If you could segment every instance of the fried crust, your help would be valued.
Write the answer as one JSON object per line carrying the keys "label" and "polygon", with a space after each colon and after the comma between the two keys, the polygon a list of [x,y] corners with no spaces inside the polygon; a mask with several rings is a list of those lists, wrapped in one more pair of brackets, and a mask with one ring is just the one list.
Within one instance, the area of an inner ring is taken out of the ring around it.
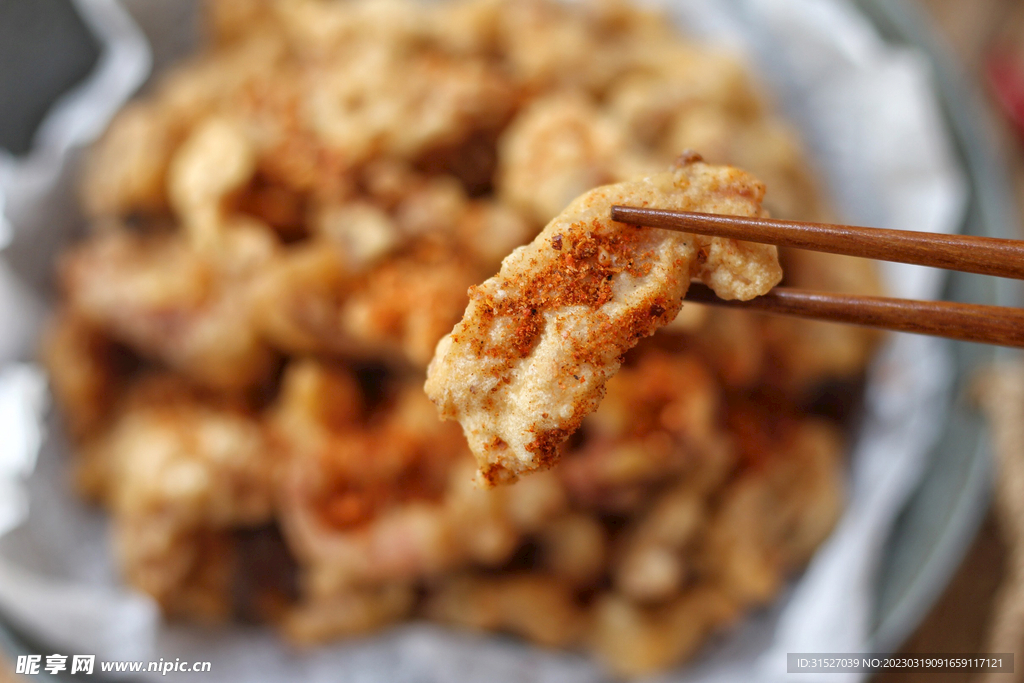
{"label": "fried crust", "polygon": [[531,243],[507,256],[498,274],[470,291],[470,303],[461,322],[438,345],[424,388],[444,419],[458,420],[479,463],[478,481],[485,487],[514,481],[519,475],[551,467],[558,459],[558,447],[600,403],[606,382],[620,367],[622,354],[677,316],[691,279],[701,279],[725,299],[749,299],[769,291],[782,278],[775,247],[628,226],[610,220],[610,207],[617,204],[761,217],[765,186],[739,169],[706,165],[698,155],[685,155],[667,172],[639,180],[601,187],[580,196]]}

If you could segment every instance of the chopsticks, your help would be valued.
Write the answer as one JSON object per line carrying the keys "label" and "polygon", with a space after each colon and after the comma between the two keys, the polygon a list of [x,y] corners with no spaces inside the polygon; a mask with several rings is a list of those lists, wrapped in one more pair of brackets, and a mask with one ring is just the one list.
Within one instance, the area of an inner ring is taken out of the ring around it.
{"label": "chopsticks", "polygon": [[979,237],[869,228],[840,225],[789,221],[615,206],[612,210],[612,219],[619,222],[682,232],[735,239],[866,258],[1018,279],[1024,279],[1024,241]]}
{"label": "chopsticks", "polygon": [[[817,223],[811,223],[615,206],[612,210],[612,219],[627,224],[897,262],[1020,279],[1024,279],[1024,241],[879,229]],[[1024,310],[1011,308],[950,302],[896,299],[779,288],[747,302],[721,300],[703,285],[693,284],[685,299],[698,303],[859,325],[989,344],[1024,348]]]}
{"label": "chopsticks", "polygon": [[720,299],[705,285],[692,283],[684,300],[700,304],[739,308],[767,313],[831,321],[959,340],[1013,347],[1024,347],[1024,310],[993,306],[934,301],[923,301],[837,294],[788,288],[776,288],[766,294],[749,301],[733,301]]}

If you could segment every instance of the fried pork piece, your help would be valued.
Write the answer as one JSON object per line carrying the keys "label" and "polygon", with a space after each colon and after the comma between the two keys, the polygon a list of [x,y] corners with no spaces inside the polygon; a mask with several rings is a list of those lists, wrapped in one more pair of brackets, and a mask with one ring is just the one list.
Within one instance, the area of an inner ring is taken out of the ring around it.
{"label": "fried pork piece", "polygon": [[315,240],[287,248],[261,272],[254,283],[253,294],[252,323],[261,335],[274,347],[286,352],[299,354],[337,352],[340,339],[339,311],[342,299],[350,287],[351,276],[344,264],[344,256],[332,245],[322,240]]}
{"label": "fried pork piece", "polygon": [[249,269],[266,260],[269,249],[259,233],[229,233],[240,238],[227,252],[230,258],[219,262],[188,247],[183,240],[173,236],[139,236],[120,229],[93,238],[63,258],[60,275],[70,310],[143,356],[160,360],[206,386],[235,390],[251,386],[265,378],[272,365],[272,354],[250,326],[250,294],[245,283],[246,273],[230,272]]}
{"label": "fried pork piece", "polygon": [[[518,94],[512,84],[498,71],[480,59],[463,60],[411,50],[400,51],[378,43],[365,42],[359,51],[341,51],[320,69],[310,69],[303,75],[310,80],[300,110],[301,121],[325,148],[339,155],[350,165],[361,163],[381,153],[412,159],[435,148],[459,142],[475,131],[498,129],[509,116],[517,102]],[[346,9],[349,3],[336,3],[335,7]]]}
{"label": "fried pork piece", "polygon": [[426,615],[431,619],[472,629],[505,631],[516,634],[547,647],[565,647],[577,644],[586,622],[583,611],[576,602],[573,587],[558,578],[538,573],[520,574],[508,574],[496,577],[466,575],[449,577],[431,590],[424,608]]}
{"label": "fried pork piece", "polygon": [[481,277],[493,271],[510,251],[532,239],[538,230],[520,212],[502,203],[489,199],[470,199],[458,179],[448,174],[425,175],[396,160],[383,160],[369,165],[361,176],[369,197],[340,203],[328,203],[318,207],[312,226],[314,233],[344,248],[349,266],[356,271],[367,270],[384,257],[408,247],[410,243],[426,239],[452,241],[452,248],[466,252],[459,255],[464,266],[480,265]]}
{"label": "fried pork piece", "polygon": [[705,524],[705,491],[684,481],[659,496],[654,505],[635,521],[631,528],[627,530],[612,570],[615,587],[621,593],[637,601],[649,603],[667,599],[678,593],[690,576],[684,552]]}
{"label": "fried pork piece", "polygon": [[622,354],[676,316],[691,278],[700,278],[725,299],[749,299],[766,292],[782,278],[775,248],[715,238],[711,239],[615,224],[608,218],[612,204],[623,204],[760,217],[764,186],[738,169],[706,165],[696,155],[685,158],[669,172],[644,179],[595,189],[576,200],[529,245],[514,251],[503,263],[500,273],[472,291],[464,319],[439,344],[428,371],[426,390],[444,418],[458,420],[479,463],[479,480],[486,486],[514,481],[519,475],[552,466],[558,458],[557,448],[599,404],[606,382],[619,368]]}
{"label": "fried pork piece", "polygon": [[272,3],[268,0],[207,0],[203,5],[205,11],[204,24],[207,28],[212,39],[217,43],[225,44],[242,38],[256,30],[264,29],[273,18]]}
{"label": "fried pork piece", "polygon": [[601,595],[593,609],[591,633],[589,643],[595,654],[612,672],[624,678],[640,677],[662,671],[694,653],[708,633],[726,626],[737,618],[740,605],[713,585],[698,585],[666,603],[649,606],[640,605],[613,593]]}
{"label": "fried pork piece", "polygon": [[490,28],[496,44],[491,49],[500,53],[509,70],[519,80],[536,90],[586,90],[595,94],[603,93],[614,80],[633,67],[644,67],[658,59],[644,59],[644,53],[649,51],[649,43],[662,44],[676,42],[665,16],[633,7],[617,0],[604,0],[573,5],[545,0],[505,0],[479,3],[485,11],[489,5],[497,8]]}
{"label": "fried pork piece", "polygon": [[779,416],[775,406],[742,405],[732,406],[730,420],[744,464],[739,471],[717,495],[718,501],[706,524],[692,559],[696,574],[714,577],[723,590],[745,606],[762,604],[776,595],[787,575],[805,563],[830,532],[842,509],[843,479],[841,461],[842,441],[834,426],[813,419]]}
{"label": "fried pork piece", "polygon": [[166,208],[167,200],[165,188],[167,169],[172,153],[182,134],[180,125],[154,104],[136,103],[124,108],[112,122],[108,131],[87,157],[85,171],[82,176],[82,200],[87,213],[92,216],[114,215],[132,212],[156,212]]}
{"label": "fried pork piece", "polygon": [[502,256],[531,237],[526,222],[513,210],[491,201],[470,200],[454,178],[443,175],[428,177],[415,172],[404,163],[382,162],[365,172],[368,197],[341,203],[325,203],[316,207],[311,238],[284,248],[257,276],[253,314],[256,327],[279,350],[294,353],[328,353],[426,367],[439,340],[458,321],[466,306],[468,287],[481,281]]}
{"label": "fried pork piece", "polygon": [[591,188],[636,176],[646,171],[657,171],[663,165],[645,161],[630,145],[627,133],[619,123],[582,93],[557,93],[536,100],[520,113],[503,135],[499,149],[498,190],[503,199],[521,210],[539,225],[545,224],[566,207],[573,199]]}
{"label": "fried pork piece", "polygon": [[255,280],[252,324],[274,347],[286,352],[340,354],[353,358],[381,360],[423,368],[428,364],[438,340],[452,327],[466,306],[468,286],[480,280],[479,269],[449,246],[425,245],[380,260],[359,273],[351,271],[344,252],[325,240],[311,240],[282,251]]}
{"label": "fried pork piece", "polygon": [[[653,44],[643,52],[643,67],[626,75],[614,83],[608,95],[608,107],[618,120],[627,127],[632,137],[652,146],[661,147],[671,142],[676,120],[685,118],[693,111],[714,112],[712,121],[721,123],[714,131],[729,127],[742,128],[760,113],[760,105],[741,62],[727,54],[687,46],[670,41]],[[717,158],[720,149],[716,147],[707,151],[708,157]],[[718,142],[718,137],[703,141]]]}
{"label": "fried pork piece", "polygon": [[597,598],[592,615],[591,647],[612,671],[624,676],[637,676],[661,670],[692,654],[707,634],[731,623],[745,610],[765,603],[777,594],[787,575],[805,562],[830,531],[840,512],[842,497],[841,443],[834,428],[814,420],[790,417],[772,420],[779,406],[733,406],[732,430],[737,436],[740,464],[727,480],[703,491],[685,477],[661,492],[649,494],[655,502],[623,531],[611,560],[612,588]]}
{"label": "fried pork piece", "polygon": [[412,585],[400,583],[353,589],[301,603],[286,614],[282,627],[285,636],[295,644],[313,644],[336,638],[351,637],[372,633],[410,616],[416,601],[416,591]]}
{"label": "fried pork piece", "polygon": [[670,132],[662,143],[663,150],[686,148],[700,149],[709,158],[717,162],[733,164],[749,170],[763,180],[773,191],[764,204],[773,215],[781,215],[794,220],[820,220],[824,219],[821,198],[816,186],[813,173],[807,166],[799,139],[783,122],[769,117],[752,120],[746,115],[740,115],[712,106],[690,107],[677,116]]}
{"label": "fried pork piece", "polygon": [[42,358],[49,374],[51,387],[72,437],[78,440],[91,436],[105,423],[116,401],[116,396],[123,379],[118,371],[118,354],[112,342],[98,329],[71,311],[61,309],[45,332]]}
{"label": "fried pork piece", "polygon": [[225,248],[223,232],[228,223],[224,210],[224,197],[242,188],[254,174],[256,162],[254,147],[249,141],[242,126],[228,119],[210,118],[200,124],[176,152],[170,162],[167,181],[170,203],[180,219],[191,244],[197,248],[209,251]]}
{"label": "fried pork piece", "polygon": [[270,519],[273,453],[257,420],[231,405],[220,405],[196,394],[177,378],[162,376],[138,380],[108,430],[89,445],[90,455],[106,473],[104,497],[113,514],[115,542],[122,571],[134,586],[155,598],[168,613],[209,619],[226,617],[230,611],[232,577],[230,529],[260,525]]}
{"label": "fried pork piece", "polygon": [[763,319],[743,311],[720,308],[707,311],[706,317],[691,337],[695,344],[711,362],[725,386],[732,389],[749,389],[762,379],[765,371],[767,353],[763,329]]}
{"label": "fried pork piece", "polygon": [[[194,127],[214,112],[225,111],[237,117],[248,103],[244,95],[252,90],[280,92],[289,82],[288,74],[283,70],[281,60],[283,46],[279,40],[268,40],[266,34],[258,34],[216,51],[174,67],[162,80],[148,98],[129,105],[113,119],[109,129],[87,156],[81,184],[83,203],[88,214],[94,217],[166,211],[169,203],[167,183],[172,158]],[[280,121],[259,120],[262,133],[279,133]]]}
{"label": "fried pork piece", "polygon": [[705,359],[692,353],[680,352],[669,354],[650,346],[649,341],[632,352],[632,364],[624,368],[608,382],[606,396],[596,412],[587,417],[584,423],[586,440],[580,447],[569,452],[557,471],[573,503],[585,509],[620,514],[635,513],[650,505],[650,490],[669,479],[682,478],[695,488],[705,492],[719,486],[733,466],[735,456],[718,418],[722,405],[721,392]]}
{"label": "fried pork piece", "polygon": [[374,355],[390,352],[404,357],[418,367],[425,367],[430,360],[437,342],[458,318],[465,306],[467,289],[479,279],[477,269],[445,248],[423,249],[391,259],[365,275],[344,304],[341,313],[341,328],[354,344],[368,352],[374,348]]}
{"label": "fried pork piece", "polygon": [[553,575],[575,586],[590,587],[603,575],[608,553],[608,535],[605,528],[598,519],[579,512],[570,512],[546,523],[540,532],[537,541],[541,554],[544,569]]}
{"label": "fried pork piece", "polygon": [[273,414],[274,433],[290,454],[279,492],[283,527],[290,546],[304,568],[303,605],[311,608],[319,600],[331,600],[367,586],[407,584],[470,562],[492,567],[503,562],[515,551],[524,534],[538,531],[547,519],[565,507],[564,495],[554,477],[536,477],[522,487],[492,494],[472,486],[472,463],[457,428],[441,423],[419,387],[407,386],[384,405],[366,417],[353,378],[345,369],[305,360],[287,367],[282,395]]}

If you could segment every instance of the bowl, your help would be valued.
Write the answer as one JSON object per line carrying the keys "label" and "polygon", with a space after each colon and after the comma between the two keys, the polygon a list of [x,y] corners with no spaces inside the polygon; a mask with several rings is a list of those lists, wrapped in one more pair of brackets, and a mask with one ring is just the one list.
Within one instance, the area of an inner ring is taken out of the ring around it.
{"label": "bowl", "polygon": [[[967,344],[949,344],[957,368],[953,405],[938,446],[931,452],[924,478],[902,512],[890,536],[878,576],[872,635],[873,650],[880,652],[896,651],[927,613],[961,561],[988,507],[992,467],[982,419],[970,402],[969,387],[976,370],[1006,355],[1007,351]],[[855,0],[858,7],[871,19],[888,42],[915,48],[930,59],[945,119],[968,183],[969,201],[961,232],[997,237],[1015,237],[1017,221],[1008,177],[981,94],[959,70],[924,19],[906,0]],[[31,5],[38,14],[33,21],[18,27],[22,41],[38,40],[57,47],[41,55],[47,66],[0,60],[0,81],[22,90],[21,96],[8,98],[40,112],[97,59],[96,47],[83,24],[73,19],[73,5],[65,0],[48,0]],[[948,281],[947,299],[1016,306],[1022,301],[1021,290],[1012,282],[955,273]],[[48,650],[44,643],[32,643],[0,620],[0,646],[12,656]],[[0,120],[0,140],[13,147],[25,149],[25,116],[8,111]],[[24,73],[40,69],[60,75],[45,79],[26,78]],[[0,44],[16,25],[0,22]]]}

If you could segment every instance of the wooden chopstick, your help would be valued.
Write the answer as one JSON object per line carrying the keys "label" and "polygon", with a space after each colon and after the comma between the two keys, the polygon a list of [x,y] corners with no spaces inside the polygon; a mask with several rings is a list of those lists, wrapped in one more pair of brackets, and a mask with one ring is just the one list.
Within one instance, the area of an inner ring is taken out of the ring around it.
{"label": "wooden chopstick", "polygon": [[[868,228],[840,225],[672,211],[658,209],[614,206],[611,211],[612,220],[627,224],[790,247],[988,275],[1024,279],[1024,241]],[[1024,348],[1024,309],[935,301],[924,301],[829,293],[786,288],[777,288],[750,301],[728,301],[720,299],[707,287],[693,282],[685,299],[691,302],[858,325],[988,344]]]}
{"label": "wooden chopstick", "polygon": [[858,227],[841,225],[670,211],[657,209],[613,206],[612,220],[628,224],[791,247],[996,276],[1024,279],[1024,241],[1015,240]]}
{"label": "wooden chopstick", "polygon": [[697,283],[692,283],[684,301],[709,305],[738,308],[772,314],[779,314],[873,327],[896,331],[936,336],[957,340],[1024,348],[1024,310],[1002,307],[938,301],[924,301],[828,293],[787,288],[776,288],[766,294],[748,301],[729,301],[718,298],[711,289]]}

